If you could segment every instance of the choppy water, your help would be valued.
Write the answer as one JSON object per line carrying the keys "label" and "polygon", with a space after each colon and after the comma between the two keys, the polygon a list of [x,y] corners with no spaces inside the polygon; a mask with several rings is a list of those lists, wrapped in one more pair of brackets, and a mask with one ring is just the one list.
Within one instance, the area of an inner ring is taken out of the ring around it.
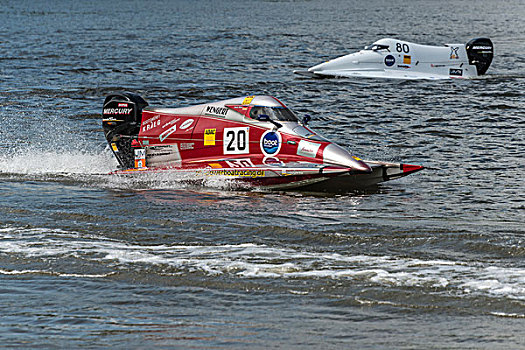
{"label": "choppy water", "polygon": [[[288,348],[525,349],[525,208],[523,175],[525,168],[525,24],[525,4],[521,1],[335,1],[261,2],[195,1],[116,1],[110,2],[0,1],[0,258],[0,338],[3,347],[126,348]],[[231,191],[225,183],[210,183],[205,187],[190,187],[169,175],[130,180],[106,174],[117,166],[105,144],[99,115],[104,95],[119,88],[141,93],[154,106],[180,106],[257,93],[273,94],[300,114],[311,113],[313,128],[366,159],[405,161],[426,166],[428,170],[382,186],[373,193],[327,196]],[[405,82],[306,79],[294,76],[291,72],[355,50],[386,36],[429,44],[464,42],[479,36],[490,36],[496,48],[493,64],[484,78],[475,81]]]}

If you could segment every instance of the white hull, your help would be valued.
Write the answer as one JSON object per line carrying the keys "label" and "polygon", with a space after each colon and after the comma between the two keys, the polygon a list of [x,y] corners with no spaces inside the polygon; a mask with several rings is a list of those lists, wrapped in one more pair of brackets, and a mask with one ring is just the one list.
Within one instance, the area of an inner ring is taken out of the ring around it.
{"label": "white hull", "polygon": [[411,80],[421,79],[426,80],[459,79],[469,79],[477,77],[485,73],[492,61],[493,49],[492,42],[487,38],[475,39],[466,44],[447,44],[443,46],[433,46],[423,45],[387,38],[380,40],[358,52],[339,57],[312,67],[305,71],[294,71],[294,73],[316,77],[332,77],[398,79]]}

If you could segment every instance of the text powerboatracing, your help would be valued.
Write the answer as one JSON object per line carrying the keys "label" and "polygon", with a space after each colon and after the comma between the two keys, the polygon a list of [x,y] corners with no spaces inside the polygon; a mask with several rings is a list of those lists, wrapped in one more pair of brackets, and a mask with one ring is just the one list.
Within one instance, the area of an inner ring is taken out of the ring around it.
{"label": "text powerboatracing", "polygon": [[422,170],[423,166],[362,160],[338,145],[318,135],[307,126],[307,119],[300,122],[294,113],[276,98],[269,96],[250,96],[181,108],[153,108],[140,96],[127,92],[106,96],[103,108],[103,127],[106,138],[121,168],[113,173],[128,174],[135,172],[151,172],[172,171],[188,174],[190,179],[214,176],[233,180],[249,186],[267,189],[297,189],[311,191],[343,192],[356,189],[361,189]]}
{"label": "text powerboatracing", "polygon": [[473,78],[485,74],[492,61],[494,48],[490,38],[477,38],[470,41],[466,44],[447,44],[443,46],[434,46],[422,45],[390,38],[386,38],[377,41],[358,52],[339,57],[312,67],[305,71],[295,71],[293,73],[315,77],[357,77],[403,79],[428,79]]}

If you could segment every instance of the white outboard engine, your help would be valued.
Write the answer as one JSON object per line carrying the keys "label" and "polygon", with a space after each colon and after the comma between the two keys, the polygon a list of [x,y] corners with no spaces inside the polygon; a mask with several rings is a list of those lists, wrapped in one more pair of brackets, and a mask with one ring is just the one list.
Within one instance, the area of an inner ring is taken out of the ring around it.
{"label": "white outboard engine", "polygon": [[486,73],[491,63],[493,58],[494,48],[493,44],[490,39],[486,38],[476,38],[469,41],[466,45],[466,50],[470,65],[476,65],[478,75],[482,75]]}
{"label": "white outboard engine", "polygon": [[111,148],[121,167],[126,169],[134,167],[134,153],[132,147],[132,142],[137,139],[140,128],[142,116],[142,109],[149,105],[141,96],[129,92],[113,93],[105,98],[103,109],[103,127],[105,136]]}

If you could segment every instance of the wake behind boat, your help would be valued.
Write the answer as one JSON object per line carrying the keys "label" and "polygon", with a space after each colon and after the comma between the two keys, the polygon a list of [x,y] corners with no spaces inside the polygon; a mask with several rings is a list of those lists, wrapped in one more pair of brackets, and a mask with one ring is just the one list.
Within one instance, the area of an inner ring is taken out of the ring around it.
{"label": "wake behind boat", "polygon": [[309,116],[301,120],[279,100],[271,96],[248,96],[182,108],[153,108],[140,96],[127,92],[106,96],[103,109],[103,125],[105,136],[121,168],[113,173],[120,174],[133,174],[137,172],[161,172],[168,171],[180,173],[190,180],[205,177],[215,177],[232,180],[251,187],[278,190],[296,190],[334,192],[343,192],[370,187],[382,182],[402,177],[421,170],[423,166],[373,161],[364,161],[338,145],[317,134],[308,127]]}
{"label": "wake behind boat", "polygon": [[473,78],[485,74],[492,61],[494,48],[490,39],[486,38],[473,39],[466,44],[447,44],[443,46],[436,46],[422,45],[390,38],[386,38],[377,41],[358,52],[339,57],[312,67],[305,71],[294,71],[294,73],[318,78],[329,77],[353,77],[403,79],[425,79],[432,80],[458,78]]}

